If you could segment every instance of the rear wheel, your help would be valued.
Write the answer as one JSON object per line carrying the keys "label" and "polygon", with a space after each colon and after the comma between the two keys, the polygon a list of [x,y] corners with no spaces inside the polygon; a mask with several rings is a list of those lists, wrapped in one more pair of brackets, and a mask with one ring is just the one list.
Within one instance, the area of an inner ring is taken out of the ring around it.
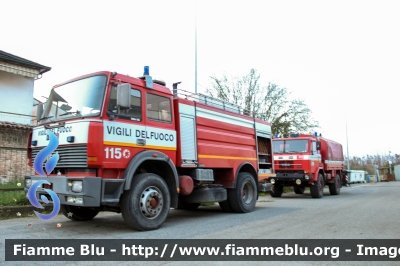
{"label": "rear wheel", "polygon": [[335,182],[330,184],[329,185],[329,190],[331,195],[339,195],[340,193],[341,183],[340,176],[337,174],[335,178]]}
{"label": "rear wheel", "polygon": [[164,180],[158,175],[151,173],[146,173],[142,174],[138,174],[133,178],[130,190],[124,192],[121,202],[121,210],[123,218],[128,225],[133,228],[139,230],[153,230],[159,228],[167,218],[170,206],[170,194],[167,186]]}
{"label": "rear wheel", "polygon": [[77,221],[85,221],[93,219],[99,212],[98,210],[94,210],[87,207],[83,207],[68,205],[61,204],[60,209],[60,210],[63,214],[63,215],[69,219]]}
{"label": "rear wheel", "polygon": [[305,187],[303,186],[293,186],[294,192],[297,194],[303,194],[305,190]]}
{"label": "rear wheel", "polygon": [[324,182],[322,174],[319,174],[318,176],[318,180],[312,185],[311,185],[310,189],[311,197],[314,198],[322,198],[323,196]]}
{"label": "rear wheel", "polygon": [[281,196],[283,192],[283,186],[280,184],[276,184],[272,185],[272,188],[270,193],[271,197],[281,197]]}
{"label": "rear wheel", "polygon": [[233,211],[239,213],[244,213],[253,211],[256,203],[257,197],[257,192],[258,194],[256,182],[251,174],[246,172],[243,172],[238,175],[236,188],[228,190],[228,198],[229,204]]}

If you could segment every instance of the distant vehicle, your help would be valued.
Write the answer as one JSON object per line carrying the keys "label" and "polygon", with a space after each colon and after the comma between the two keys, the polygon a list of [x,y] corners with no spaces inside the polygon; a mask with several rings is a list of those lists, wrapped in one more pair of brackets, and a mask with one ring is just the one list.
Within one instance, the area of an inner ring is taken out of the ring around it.
{"label": "distant vehicle", "polygon": [[348,184],[361,183],[365,183],[365,171],[361,170],[346,170],[348,171],[343,171],[347,174],[348,178]]}
{"label": "distant vehicle", "polygon": [[274,161],[276,177],[271,177],[269,180],[273,185],[270,193],[272,197],[281,197],[284,186],[293,186],[295,194],[303,194],[306,187],[310,187],[310,193],[312,198],[319,198],[323,197],[323,189],[325,185],[329,186],[330,195],[339,195],[343,177],[342,172],[344,168],[344,161],[342,145],[334,141],[313,135],[307,134],[293,134],[288,138],[277,138],[273,139],[273,143]]}

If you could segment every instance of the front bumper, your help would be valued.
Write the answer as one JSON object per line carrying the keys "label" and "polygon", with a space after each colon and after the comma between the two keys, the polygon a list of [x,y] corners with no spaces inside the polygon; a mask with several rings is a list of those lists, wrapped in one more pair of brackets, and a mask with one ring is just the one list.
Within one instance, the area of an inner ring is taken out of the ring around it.
{"label": "front bumper", "polygon": [[311,175],[307,175],[303,173],[295,173],[281,172],[277,172],[275,177],[274,178],[276,183],[291,185],[295,185],[296,184],[296,180],[300,180],[302,184],[303,183],[307,183],[310,184],[314,181],[312,181],[312,177]]}
{"label": "front bumper", "polygon": [[[40,197],[45,196],[52,203],[51,196],[47,193],[46,189],[49,189],[55,192],[59,198],[61,204],[78,206],[89,207],[98,207],[103,204],[113,206],[117,204],[122,193],[124,180],[118,179],[119,180],[111,179],[103,179],[99,177],[87,176],[80,177],[54,176],[42,177],[44,176],[25,176],[25,191],[28,192],[29,188],[26,187],[26,180],[31,178],[32,182],[42,180],[48,181],[51,185],[42,185],[37,188],[35,195],[39,202],[44,202]],[[72,191],[72,181],[82,181],[82,192],[76,192]],[[79,203],[66,199],[80,198]]]}

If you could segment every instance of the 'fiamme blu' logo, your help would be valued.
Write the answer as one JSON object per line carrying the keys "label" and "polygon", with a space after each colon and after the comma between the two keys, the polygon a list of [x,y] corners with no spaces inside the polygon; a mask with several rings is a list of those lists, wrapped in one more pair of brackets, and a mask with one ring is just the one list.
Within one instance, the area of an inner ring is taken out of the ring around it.
{"label": "'fiamme blu' logo", "polygon": [[[56,136],[50,130],[46,130],[49,136],[49,141],[48,145],[39,152],[36,157],[33,165],[35,170],[39,175],[47,177],[54,169],[59,159],[59,153],[52,154],[58,146],[59,142]],[[40,219],[44,220],[48,220],[56,216],[60,210],[60,201],[56,193],[49,189],[44,189],[50,196],[53,202],[53,211],[49,214],[42,214],[34,210],[34,212]],[[32,205],[38,208],[42,209],[44,208],[38,201],[36,197],[36,192],[37,188],[43,184],[51,184],[46,180],[40,180],[33,184],[32,184],[28,191],[28,198]],[[46,196],[42,195],[41,198],[46,204],[50,202],[49,201]],[[46,160],[45,168],[46,174],[43,169],[43,165]]]}

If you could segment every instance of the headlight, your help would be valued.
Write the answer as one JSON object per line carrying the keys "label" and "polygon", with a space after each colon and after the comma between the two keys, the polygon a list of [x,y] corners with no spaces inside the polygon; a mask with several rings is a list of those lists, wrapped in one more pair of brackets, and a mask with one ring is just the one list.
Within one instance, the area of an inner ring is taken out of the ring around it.
{"label": "headlight", "polygon": [[83,182],[81,181],[72,181],[72,188],[71,188],[73,192],[82,192],[83,188]]}
{"label": "headlight", "polygon": [[271,184],[275,184],[275,179],[272,179],[270,180]]}
{"label": "headlight", "polygon": [[29,189],[31,187],[32,183],[32,179],[25,179],[25,188]]}
{"label": "headlight", "polygon": [[300,179],[297,179],[296,182],[297,185],[300,185],[302,183]]}
{"label": "headlight", "polygon": [[81,197],[76,197],[68,196],[67,198],[67,202],[70,203],[83,204],[83,198]]}
{"label": "headlight", "polygon": [[304,176],[305,180],[309,180],[310,179],[309,175],[306,175]]}

